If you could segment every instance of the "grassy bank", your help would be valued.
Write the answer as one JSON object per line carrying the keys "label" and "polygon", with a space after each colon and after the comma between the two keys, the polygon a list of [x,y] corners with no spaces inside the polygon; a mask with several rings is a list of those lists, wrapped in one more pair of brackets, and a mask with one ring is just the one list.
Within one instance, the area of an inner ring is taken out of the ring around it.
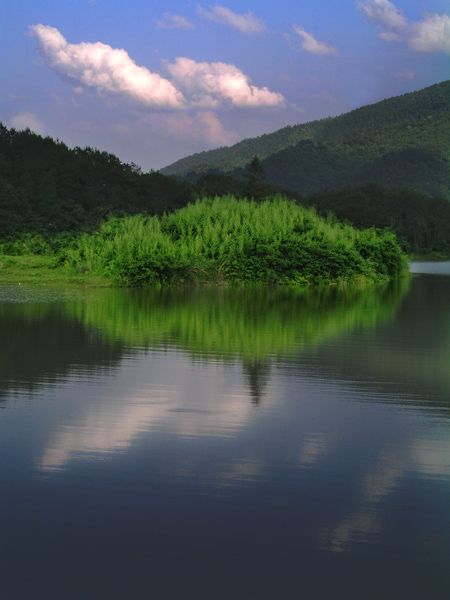
{"label": "grassy bank", "polygon": [[112,284],[105,276],[99,273],[87,272],[76,272],[57,265],[57,258],[54,256],[30,255],[8,256],[0,255],[0,284],[14,284],[69,285],[99,287],[107,287]]}
{"label": "grassy bank", "polygon": [[64,257],[66,268],[71,272],[90,272],[105,275],[116,285],[133,286],[154,286],[189,283],[201,283],[302,285],[362,280],[379,281],[397,277],[406,271],[406,260],[392,232],[371,230],[359,231],[350,226],[317,216],[316,212],[281,198],[268,199],[260,204],[228,197],[201,200],[174,213],[160,217],[147,217],[140,215],[119,219],[112,218],[103,224],[99,232],[81,237],[75,246],[67,251]]}

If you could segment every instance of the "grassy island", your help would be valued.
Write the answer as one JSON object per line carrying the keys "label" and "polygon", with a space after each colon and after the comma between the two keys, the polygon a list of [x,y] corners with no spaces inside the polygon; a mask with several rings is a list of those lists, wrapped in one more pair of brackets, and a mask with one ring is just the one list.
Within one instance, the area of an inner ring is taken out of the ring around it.
{"label": "grassy island", "polygon": [[175,284],[300,285],[361,281],[381,281],[401,276],[407,269],[406,258],[391,231],[370,229],[360,231],[347,224],[338,223],[331,215],[326,219],[319,217],[313,209],[300,206],[291,201],[278,197],[259,202],[235,199],[232,195],[219,198],[199,200],[173,213],[161,216],[145,216],[141,214],[122,218],[111,217],[103,223],[98,231],[66,240],[49,256],[48,247],[34,249],[33,256],[1,257],[3,265],[0,277],[4,282],[18,280],[21,266],[31,275],[22,278],[23,282],[38,281],[50,282],[63,281],[89,285],[109,285],[135,287],[151,287]]}
{"label": "grassy island", "polygon": [[81,236],[73,247],[61,253],[60,262],[71,275],[89,272],[108,277],[113,285],[130,286],[157,286],[173,284],[202,283],[249,285],[257,284],[302,285],[362,280],[379,281],[397,277],[406,271],[406,260],[392,232],[371,229],[359,231],[349,225],[336,222],[334,218],[323,219],[312,209],[303,207],[279,197],[259,202],[237,200],[232,196],[200,200],[169,215],[151,217],[140,215],[122,218],[111,218],[103,224],[98,232]]}

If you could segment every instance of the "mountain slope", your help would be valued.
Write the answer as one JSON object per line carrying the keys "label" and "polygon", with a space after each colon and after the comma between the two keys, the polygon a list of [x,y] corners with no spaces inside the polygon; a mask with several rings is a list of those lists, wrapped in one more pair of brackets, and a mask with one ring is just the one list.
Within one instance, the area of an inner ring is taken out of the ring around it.
{"label": "mountain slope", "polygon": [[156,172],[142,173],[136,165],[122,163],[116,156],[87,147],[70,149],[64,144],[48,137],[44,138],[28,130],[20,131],[9,129],[0,123],[0,238],[30,231],[53,233],[91,229],[109,214],[161,213],[183,207],[196,197],[191,185],[185,182],[180,182]]}
{"label": "mountain slope", "polygon": [[239,177],[243,169],[255,154],[262,158],[270,182],[292,188],[302,193],[309,193],[345,185],[359,185],[369,182],[378,182],[391,187],[408,185],[427,193],[440,195],[450,199],[450,80],[419,91],[388,99],[339,116],[281,129],[271,134],[244,140],[236,145],[189,156],[162,169],[162,174],[193,178],[212,170],[229,173]]}

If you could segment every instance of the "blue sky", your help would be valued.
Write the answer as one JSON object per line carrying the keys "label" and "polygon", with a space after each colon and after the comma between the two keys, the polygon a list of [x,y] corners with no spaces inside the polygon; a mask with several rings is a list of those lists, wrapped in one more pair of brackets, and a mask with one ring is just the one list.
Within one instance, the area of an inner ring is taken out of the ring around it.
{"label": "blue sky", "polygon": [[123,161],[136,163],[146,170],[157,169],[189,154],[234,143],[242,139],[272,132],[282,127],[347,112],[362,105],[438,83],[450,77],[450,0],[280,0],[271,3],[225,0],[218,3],[144,0],[6,0],[0,7],[1,62],[0,119],[7,127],[28,128],[61,140],[70,146],[90,146],[116,154]]}

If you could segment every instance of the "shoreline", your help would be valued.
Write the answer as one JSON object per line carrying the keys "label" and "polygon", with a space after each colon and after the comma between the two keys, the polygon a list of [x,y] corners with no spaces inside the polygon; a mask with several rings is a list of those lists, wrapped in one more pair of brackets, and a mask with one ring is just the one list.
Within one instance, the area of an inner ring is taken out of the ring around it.
{"label": "shoreline", "polygon": [[[281,288],[292,287],[306,288],[319,286],[360,285],[374,285],[386,282],[397,278],[385,279],[378,281],[360,276],[352,280],[332,281],[316,284],[288,285],[284,283],[244,283],[219,281],[194,281],[182,283],[174,283],[160,286],[150,285],[143,286],[123,285],[118,285],[104,275],[89,271],[78,273],[63,266],[55,266],[55,256],[26,255],[22,256],[7,256],[0,256],[0,286],[10,285],[62,286],[68,286],[82,288],[107,288],[118,289],[122,288],[139,289],[149,289],[159,287],[240,287],[246,288],[257,287],[277,287]],[[412,274],[408,272],[398,278],[402,278]]]}
{"label": "shoreline", "polygon": [[0,256],[0,285],[68,285],[76,287],[96,287],[103,288],[112,287],[111,282],[105,276],[87,271],[83,273],[71,273],[66,269],[55,265],[55,256],[39,256],[35,255],[15,256],[6,256]]}

